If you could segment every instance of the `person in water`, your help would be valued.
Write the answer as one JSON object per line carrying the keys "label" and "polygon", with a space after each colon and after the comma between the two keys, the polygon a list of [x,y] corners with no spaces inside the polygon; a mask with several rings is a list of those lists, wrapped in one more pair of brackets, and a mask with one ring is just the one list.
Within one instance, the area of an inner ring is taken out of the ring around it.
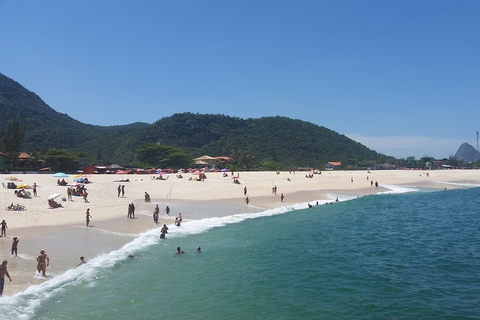
{"label": "person in water", "polygon": [[43,275],[44,276],[46,276],[46,267],[50,266],[49,265],[49,258],[44,249],[42,249],[36,259],[37,261],[37,271]]}
{"label": "person in water", "polygon": [[7,260],[4,260],[0,266],[0,296],[2,296],[4,288],[5,280],[5,276],[7,276],[11,282],[12,280],[8,272],[7,267]]}
{"label": "person in water", "polygon": [[80,262],[77,266],[77,267],[83,265],[81,264],[85,264],[88,262],[84,259],[83,255],[81,258],[80,256]]}
{"label": "person in water", "polygon": [[177,252],[176,250],[175,254],[182,254],[186,252],[182,251],[180,247],[177,247]]}

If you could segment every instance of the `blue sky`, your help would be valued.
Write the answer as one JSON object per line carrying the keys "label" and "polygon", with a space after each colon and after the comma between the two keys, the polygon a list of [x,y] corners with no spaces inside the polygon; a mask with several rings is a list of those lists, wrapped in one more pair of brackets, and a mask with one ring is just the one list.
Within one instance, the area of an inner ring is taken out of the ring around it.
{"label": "blue sky", "polygon": [[223,114],[245,118],[279,115],[311,122],[348,136],[379,152],[400,158],[430,156],[438,158],[451,156],[464,141],[476,146],[476,131],[480,129],[480,1],[384,1],[298,1],[158,0],[154,1],[94,0],[72,1],[0,0],[0,71],[37,94],[52,108],[85,123],[100,125],[120,125],[139,121],[150,123],[178,112]]}

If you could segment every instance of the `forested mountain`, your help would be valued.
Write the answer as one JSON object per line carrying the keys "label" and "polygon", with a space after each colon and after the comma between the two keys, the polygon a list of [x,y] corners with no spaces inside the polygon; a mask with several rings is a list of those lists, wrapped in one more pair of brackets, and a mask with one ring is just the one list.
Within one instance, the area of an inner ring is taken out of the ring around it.
{"label": "forested mountain", "polygon": [[30,151],[36,149],[43,153],[51,148],[64,149],[75,149],[86,152],[94,158],[106,160],[110,158],[123,162],[133,160],[135,148],[145,135],[143,131],[150,124],[138,123],[121,126],[112,126],[108,127],[85,124],[55,110],[48,106],[39,96],[23,87],[17,82],[0,73],[0,128],[4,127],[8,121],[17,118],[26,126],[26,139],[22,147],[23,151]]}
{"label": "forested mountain", "polygon": [[152,124],[138,123],[122,126],[113,126],[107,127],[84,124],[64,114],[57,112],[46,104],[34,93],[29,91],[12,79],[0,74],[0,128],[13,119],[18,118],[27,127],[25,143],[21,148],[26,152],[36,149],[43,153],[52,148],[84,151],[98,163],[127,163],[134,160],[136,149],[146,143],[157,143],[180,148],[196,157],[205,154],[213,156],[229,156],[233,150],[244,150],[252,154],[258,163],[271,160],[287,166],[317,166],[328,161],[341,161],[345,164],[353,164],[366,161],[385,161],[392,160],[342,135],[323,127],[308,122],[281,117],[266,117],[258,119],[244,119],[222,115],[205,115],[189,113],[175,114],[169,117],[163,118]]}

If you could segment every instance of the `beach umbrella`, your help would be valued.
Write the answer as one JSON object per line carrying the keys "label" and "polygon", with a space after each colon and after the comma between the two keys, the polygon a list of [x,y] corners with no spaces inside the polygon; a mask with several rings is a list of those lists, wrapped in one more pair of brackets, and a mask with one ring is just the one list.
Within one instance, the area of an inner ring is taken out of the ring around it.
{"label": "beach umbrella", "polygon": [[48,196],[48,200],[51,200],[56,198],[62,195],[58,193],[53,193],[55,194],[50,194],[52,195]]}
{"label": "beach umbrella", "polygon": [[76,178],[82,177],[82,174],[79,174],[75,176],[73,177]]}
{"label": "beach umbrella", "polygon": [[23,184],[18,185],[17,188],[29,188],[29,185],[25,184],[21,183]]}
{"label": "beach umbrella", "polygon": [[17,180],[17,178],[12,176],[5,178],[5,180]]}
{"label": "beach umbrella", "polygon": [[68,175],[62,172],[59,172],[54,174],[53,173],[52,177],[58,177],[56,178],[60,177],[65,178],[63,177],[68,177]]}
{"label": "beach umbrella", "polygon": [[76,181],[74,182],[79,182],[83,183],[85,179],[82,177],[78,177],[72,180]]}
{"label": "beach umbrella", "polygon": [[222,172],[228,172],[229,170],[225,168],[220,170]]}

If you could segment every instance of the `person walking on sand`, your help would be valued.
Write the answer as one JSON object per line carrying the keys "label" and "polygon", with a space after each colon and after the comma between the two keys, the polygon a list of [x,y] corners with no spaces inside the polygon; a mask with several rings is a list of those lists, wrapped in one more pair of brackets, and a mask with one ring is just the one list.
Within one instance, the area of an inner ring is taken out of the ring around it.
{"label": "person walking on sand", "polygon": [[6,234],[6,229],[8,229],[7,224],[5,220],[4,220],[0,223],[1,227],[1,232],[0,237],[7,237]]}
{"label": "person walking on sand", "polygon": [[34,181],[33,188],[33,193],[36,198],[37,196],[37,185]]}
{"label": "person walking on sand", "polygon": [[92,218],[92,216],[90,214],[89,208],[87,208],[86,215],[86,227],[89,227],[90,218]]}
{"label": "person walking on sand", "polygon": [[14,236],[11,249],[11,254],[17,256],[17,249],[19,240],[16,236],[15,238]]}
{"label": "person walking on sand", "polygon": [[8,261],[6,260],[4,260],[0,266],[0,296],[4,295],[3,294],[4,287],[5,281],[5,274],[9,279],[11,283],[12,280],[7,269],[7,265]]}
{"label": "person walking on sand", "polygon": [[247,193],[247,188],[245,185],[244,190],[244,194],[246,197]]}
{"label": "person walking on sand", "polygon": [[280,199],[281,197],[281,202],[285,201],[284,200],[284,195],[282,192]]}
{"label": "person walking on sand", "polygon": [[50,266],[49,265],[49,257],[46,253],[44,249],[41,249],[40,253],[37,257],[36,259],[37,261],[37,271],[43,275],[45,278],[46,274],[46,267]]}

